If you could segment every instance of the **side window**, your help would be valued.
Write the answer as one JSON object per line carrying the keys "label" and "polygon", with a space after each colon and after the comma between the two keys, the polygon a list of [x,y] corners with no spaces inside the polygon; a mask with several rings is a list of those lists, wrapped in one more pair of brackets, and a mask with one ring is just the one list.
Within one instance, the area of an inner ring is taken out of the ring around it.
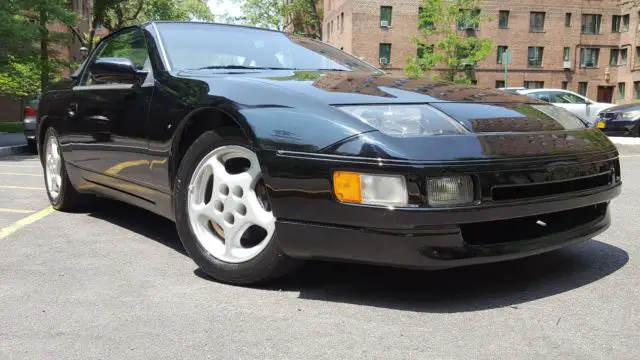
{"label": "side window", "polygon": [[558,92],[554,93],[554,102],[557,103],[578,104],[584,104],[585,100],[580,97],[570,93],[561,92]]}
{"label": "side window", "polygon": [[535,92],[537,93],[533,93],[533,96],[538,99],[543,101],[550,102],[551,102],[551,97],[549,93],[547,92]]}
{"label": "side window", "polygon": [[146,44],[141,32],[137,28],[124,32],[108,40],[106,44],[102,46],[97,55],[90,61],[81,81],[81,85],[87,85],[98,84],[91,75],[89,68],[97,59],[113,57],[114,58],[126,58],[131,60],[136,66],[138,70],[146,70],[150,68],[150,63]]}

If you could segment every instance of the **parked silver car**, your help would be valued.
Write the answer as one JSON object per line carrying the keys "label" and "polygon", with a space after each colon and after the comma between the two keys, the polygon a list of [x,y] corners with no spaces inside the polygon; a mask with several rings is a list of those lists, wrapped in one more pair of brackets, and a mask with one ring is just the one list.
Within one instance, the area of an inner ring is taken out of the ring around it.
{"label": "parked silver car", "polygon": [[589,99],[579,94],[567,90],[559,89],[526,89],[524,90],[518,90],[517,93],[529,96],[534,98],[552,103],[553,105],[561,107],[571,112],[591,124],[595,124],[597,115],[603,110],[615,106],[615,104],[607,103],[599,103]]}

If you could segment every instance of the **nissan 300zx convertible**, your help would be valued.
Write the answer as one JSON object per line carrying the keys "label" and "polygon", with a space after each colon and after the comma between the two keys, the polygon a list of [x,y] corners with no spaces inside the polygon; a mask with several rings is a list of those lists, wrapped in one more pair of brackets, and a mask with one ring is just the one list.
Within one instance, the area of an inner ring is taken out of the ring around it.
{"label": "nissan 300zx convertible", "polygon": [[287,274],[308,258],[422,269],[439,269],[515,259],[553,250],[594,237],[610,225],[609,205],[622,189],[617,149],[599,129],[591,127],[564,109],[521,95],[386,74],[359,59],[319,41],[285,33],[238,26],[203,23],[153,22],[122,29],[102,39],[71,79],[54,84],[44,91],[39,105],[37,142],[51,206],[62,211],[76,211],[105,196],[138,206],[175,221],[184,248],[202,270],[219,281],[240,284],[258,283]]}

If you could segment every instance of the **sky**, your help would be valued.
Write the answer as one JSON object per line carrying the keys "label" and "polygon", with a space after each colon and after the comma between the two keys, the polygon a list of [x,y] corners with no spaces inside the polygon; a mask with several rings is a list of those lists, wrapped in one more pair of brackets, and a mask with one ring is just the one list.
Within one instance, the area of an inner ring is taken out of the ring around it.
{"label": "sky", "polygon": [[208,0],[208,5],[211,10],[213,14],[220,17],[225,16],[237,17],[242,15],[240,8],[237,3],[232,0]]}

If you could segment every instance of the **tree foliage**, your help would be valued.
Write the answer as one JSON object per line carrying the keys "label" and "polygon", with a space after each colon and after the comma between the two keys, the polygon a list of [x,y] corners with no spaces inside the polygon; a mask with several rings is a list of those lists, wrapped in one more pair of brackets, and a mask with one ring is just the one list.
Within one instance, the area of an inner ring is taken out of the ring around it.
{"label": "tree foliage", "polygon": [[315,0],[236,0],[240,5],[245,17],[245,21],[248,25],[272,29],[282,31],[290,31],[294,33],[309,35],[317,38],[321,38],[322,26],[322,15]]}
{"label": "tree foliage", "polygon": [[70,29],[81,43],[91,51],[97,41],[96,34],[98,26],[102,26],[110,32],[116,31],[122,28],[133,24],[156,20],[166,20],[187,21],[191,20],[206,21],[213,21],[214,17],[205,0],[94,0],[89,31],[85,33],[79,30],[78,25]]}
{"label": "tree foliage", "polygon": [[23,97],[32,96],[38,93],[40,88],[40,67],[38,61],[19,61],[11,55],[7,63],[0,72],[0,94],[7,95],[13,97]]}
{"label": "tree foliage", "polygon": [[409,76],[418,77],[431,70],[446,68],[448,70],[441,76],[448,81],[471,83],[467,71],[488,56],[493,46],[492,40],[476,37],[473,30],[489,19],[479,12],[479,0],[424,0],[419,22],[421,36],[413,38],[419,50],[418,56],[410,58],[405,71]]}
{"label": "tree foliage", "polygon": [[[69,35],[64,31],[54,30],[75,24],[76,18],[71,9],[70,0],[5,0],[0,6],[0,53],[0,75],[2,79],[0,90],[3,94],[17,97],[33,92],[32,81],[34,75],[38,75],[39,81],[38,87],[42,88],[47,86],[51,80],[59,74],[64,64],[57,55],[59,46],[69,40]],[[20,85],[22,81],[25,89],[21,90]]]}

